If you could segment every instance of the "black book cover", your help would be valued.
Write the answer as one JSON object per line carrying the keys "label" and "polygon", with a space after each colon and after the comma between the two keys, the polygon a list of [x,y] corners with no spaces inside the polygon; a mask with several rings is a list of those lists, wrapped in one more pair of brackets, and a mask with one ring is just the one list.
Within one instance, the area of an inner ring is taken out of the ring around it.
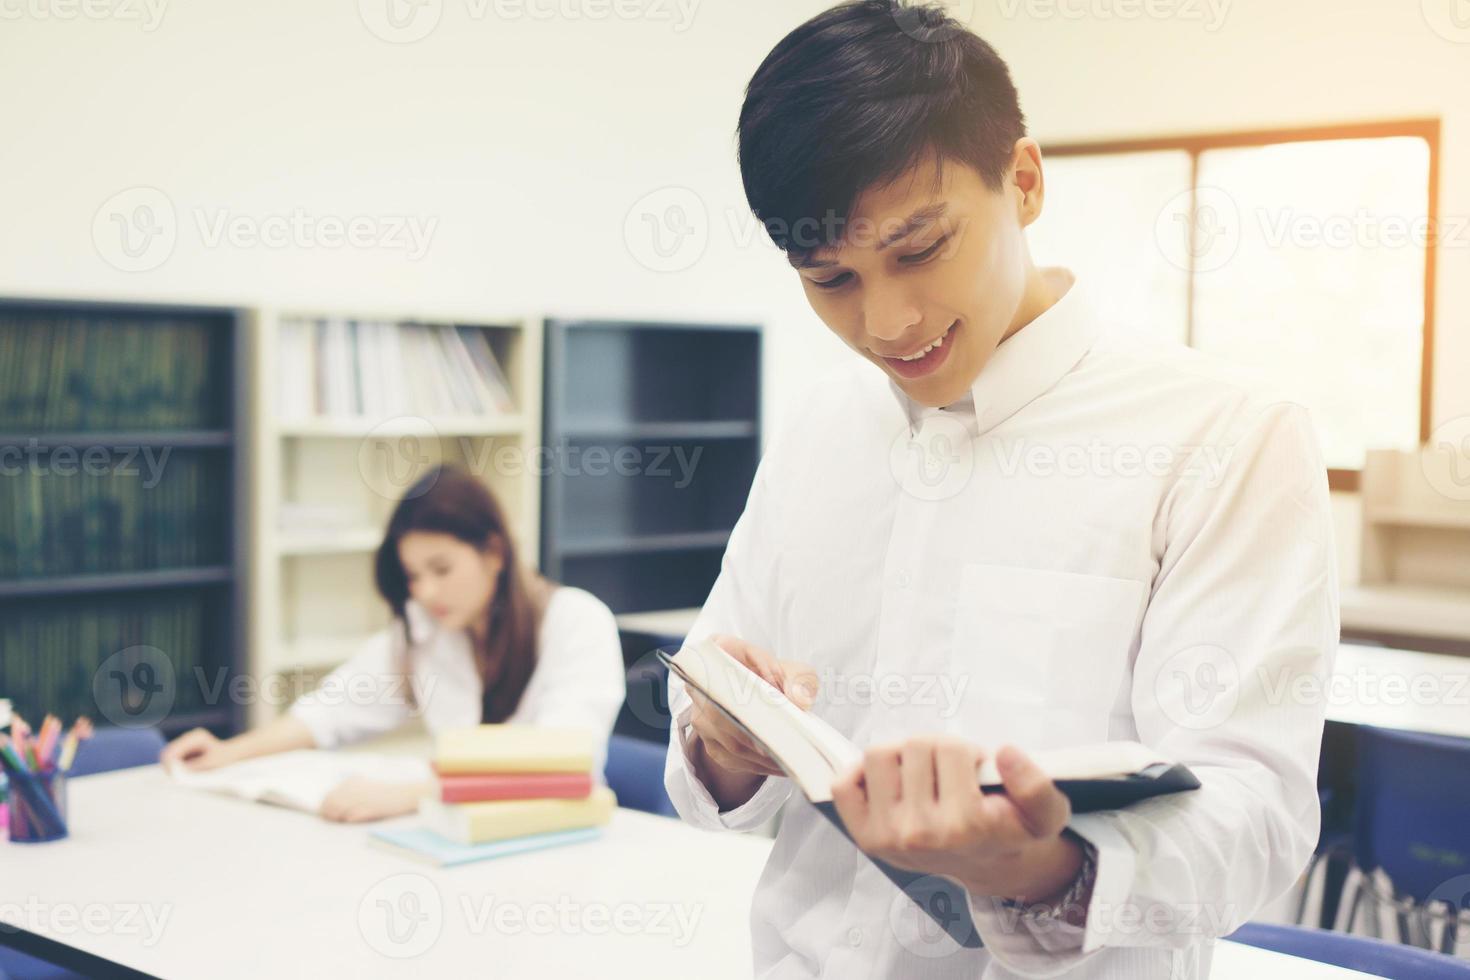
{"label": "black book cover", "polygon": [[[1118,809],[1155,796],[1199,789],[1199,779],[1185,765],[1160,763],[1134,773],[1099,778],[1055,780],[1055,785],[1069,800],[1074,814]],[[965,890],[958,883],[942,876],[899,868],[864,852],[865,856],[961,947],[982,948],[983,944],[970,914]],[[757,735],[704,691],[664,650],[656,650],[658,659],[690,686],[700,691],[712,705],[785,770],[785,766]],[[851,842],[852,838],[832,801],[816,802],[807,800]],[[984,793],[1004,792],[999,784],[981,787]]]}

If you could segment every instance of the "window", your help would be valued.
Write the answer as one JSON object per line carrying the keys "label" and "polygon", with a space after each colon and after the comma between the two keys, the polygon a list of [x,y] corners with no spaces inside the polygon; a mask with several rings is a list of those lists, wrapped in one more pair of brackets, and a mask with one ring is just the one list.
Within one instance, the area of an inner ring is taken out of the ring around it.
{"label": "window", "polygon": [[1037,262],[1072,266],[1092,280],[1107,314],[1148,336],[1181,341],[1252,367],[1312,410],[1334,488],[1353,489],[1368,448],[1413,448],[1427,437],[1438,134],[1437,121],[1043,147],[1048,204],[1030,235]]}

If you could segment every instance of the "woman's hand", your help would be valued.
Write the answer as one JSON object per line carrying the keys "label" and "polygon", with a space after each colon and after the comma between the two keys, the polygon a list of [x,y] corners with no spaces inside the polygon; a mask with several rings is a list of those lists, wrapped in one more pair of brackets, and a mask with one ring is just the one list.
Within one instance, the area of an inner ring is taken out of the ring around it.
{"label": "woman's hand", "polygon": [[178,765],[190,770],[200,771],[218,768],[239,760],[227,741],[221,740],[205,728],[195,728],[177,737],[162,750],[159,761],[166,769]]}
{"label": "woman's hand", "polygon": [[368,822],[416,812],[419,798],[432,792],[431,784],[417,783],[386,782],[359,776],[353,776],[346,779],[331,790],[324,799],[319,812],[327,820],[350,823]]}

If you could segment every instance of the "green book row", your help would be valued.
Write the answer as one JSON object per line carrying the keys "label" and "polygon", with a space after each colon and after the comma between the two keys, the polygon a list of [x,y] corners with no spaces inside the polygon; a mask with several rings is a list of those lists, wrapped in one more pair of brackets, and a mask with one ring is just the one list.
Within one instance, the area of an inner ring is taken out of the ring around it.
{"label": "green book row", "polygon": [[29,435],[50,432],[224,428],[227,423],[221,412],[223,386],[214,366],[225,362],[211,349],[231,339],[231,332],[201,319],[101,315],[83,318],[74,315],[0,311],[0,432]]}
{"label": "green book row", "polygon": [[221,564],[229,561],[229,454],[220,450],[126,449],[111,447],[79,458],[60,456],[61,450],[38,453],[21,462],[0,463],[0,580],[183,568]]}
{"label": "green book row", "polygon": [[212,675],[217,660],[205,659],[212,608],[220,607],[205,590],[192,589],[138,595],[94,596],[0,605],[0,698],[9,698],[17,711],[36,727],[46,712],[56,713],[68,723],[85,714],[99,724],[156,724],[175,716],[228,705],[210,704],[228,695],[228,686]]}

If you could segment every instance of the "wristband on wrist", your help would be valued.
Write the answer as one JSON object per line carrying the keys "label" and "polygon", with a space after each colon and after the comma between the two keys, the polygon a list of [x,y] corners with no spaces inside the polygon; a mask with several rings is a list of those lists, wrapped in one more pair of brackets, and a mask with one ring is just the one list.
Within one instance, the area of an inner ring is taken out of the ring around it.
{"label": "wristband on wrist", "polygon": [[1064,918],[1068,910],[1081,905],[1082,900],[1095,881],[1097,866],[1097,850],[1091,843],[1073,834],[1082,851],[1082,863],[1076,876],[1062,897],[1052,905],[1041,904],[1006,898],[1001,899],[1002,907],[1018,912],[1023,919],[1040,921]]}

